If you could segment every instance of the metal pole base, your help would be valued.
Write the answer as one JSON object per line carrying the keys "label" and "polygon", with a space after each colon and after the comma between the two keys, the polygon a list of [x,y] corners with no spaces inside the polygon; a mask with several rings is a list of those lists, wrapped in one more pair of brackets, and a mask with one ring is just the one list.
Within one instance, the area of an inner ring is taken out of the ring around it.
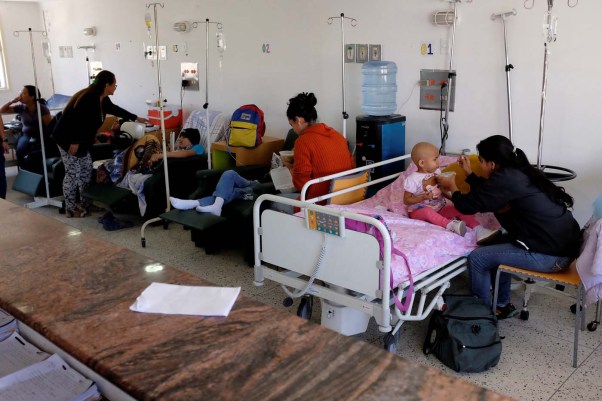
{"label": "metal pole base", "polygon": [[572,170],[562,167],[549,165],[545,165],[539,166],[535,165],[536,168],[540,169],[549,180],[553,182],[558,182],[571,180],[576,178],[577,174]]}
{"label": "metal pole base", "polygon": [[54,206],[60,208],[62,208],[62,201],[57,198],[48,198],[34,197],[34,201],[26,204],[25,207],[30,209],[35,208],[46,206]]}

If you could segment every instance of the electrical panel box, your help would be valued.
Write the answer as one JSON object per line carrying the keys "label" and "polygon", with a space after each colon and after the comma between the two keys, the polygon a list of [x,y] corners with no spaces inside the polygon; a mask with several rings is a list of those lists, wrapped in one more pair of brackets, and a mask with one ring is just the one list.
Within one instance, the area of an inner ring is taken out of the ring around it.
{"label": "electrical panel box", "polygon": [[192,90],[199,91],[199,80],[198,63],[186,62],[181,62],[181,73],[182,87],[186,90]]}
{"label": "electrical panel box", "polygon": [[[405,131],[406,117],[397,114],[386,116],[373,116],[365,115],[356,117],[357,128],[356,129],[356,145],[355,158],[357,167],[368,165],[385,160],[404,155],[405,153]],[[398,162],[375,168],[371,173],[371,179],[381,178],[403,170],[404,168],[404,161]]]}
{"label": "electrical panel box", "polygon": [[[449,111],[454,111],[456,81],[456,77],[454,74],[451,87],[448,86],[449,70],[430,70],[424,69],[420,71],[420,100],[419,105],[420,109],[433,110],[444,110],[446,106],[448,93],[450,96]],[[455,74],[455,70],[451,72]]]}

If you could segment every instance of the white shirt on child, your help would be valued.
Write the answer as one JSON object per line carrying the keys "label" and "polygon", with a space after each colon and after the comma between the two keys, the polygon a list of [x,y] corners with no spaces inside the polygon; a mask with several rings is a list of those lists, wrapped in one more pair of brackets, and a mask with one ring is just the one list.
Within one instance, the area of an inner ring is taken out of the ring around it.
{"label": "white shirt on child", "polygon": [[[412,172],[404,181],[404,190],[411,193],[416,196],[424,194],[423,181],[432,178],[432,177],[441,173],[440,169],[438,169],[433,173]],[[443,196],[439,195],[438,197],[431,200],[427,199],[421,202],[411,205],[406,205],[408,213],[424,207],[430,207],[437,211],[441,210],[445,206],[446,202]]]}

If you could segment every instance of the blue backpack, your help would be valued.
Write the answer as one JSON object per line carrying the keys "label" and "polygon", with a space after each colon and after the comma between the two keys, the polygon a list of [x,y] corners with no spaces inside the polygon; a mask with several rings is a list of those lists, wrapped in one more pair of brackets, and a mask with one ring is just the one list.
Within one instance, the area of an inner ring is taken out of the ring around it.
{"label": "blue backpack", "polygon": [[263,111],[255,105],[251,104],[249,105],[244,105],[235,110],[232,116],[230,124],[230,128],[228,136],[228,146],[239,146],[253,148],[261,144],[266,128]]}

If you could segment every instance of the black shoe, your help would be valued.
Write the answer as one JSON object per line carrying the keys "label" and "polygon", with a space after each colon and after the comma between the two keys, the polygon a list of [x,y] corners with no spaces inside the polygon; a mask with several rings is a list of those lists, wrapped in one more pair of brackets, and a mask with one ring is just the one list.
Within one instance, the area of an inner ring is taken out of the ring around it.
{"label": "black shoe", "polygon": [[496,310],[496,316],[498,320],[501,320],[513,317],[519,313],[519,312],[512,303],[508,303],[508,304],[502,307],[497,307]]}

